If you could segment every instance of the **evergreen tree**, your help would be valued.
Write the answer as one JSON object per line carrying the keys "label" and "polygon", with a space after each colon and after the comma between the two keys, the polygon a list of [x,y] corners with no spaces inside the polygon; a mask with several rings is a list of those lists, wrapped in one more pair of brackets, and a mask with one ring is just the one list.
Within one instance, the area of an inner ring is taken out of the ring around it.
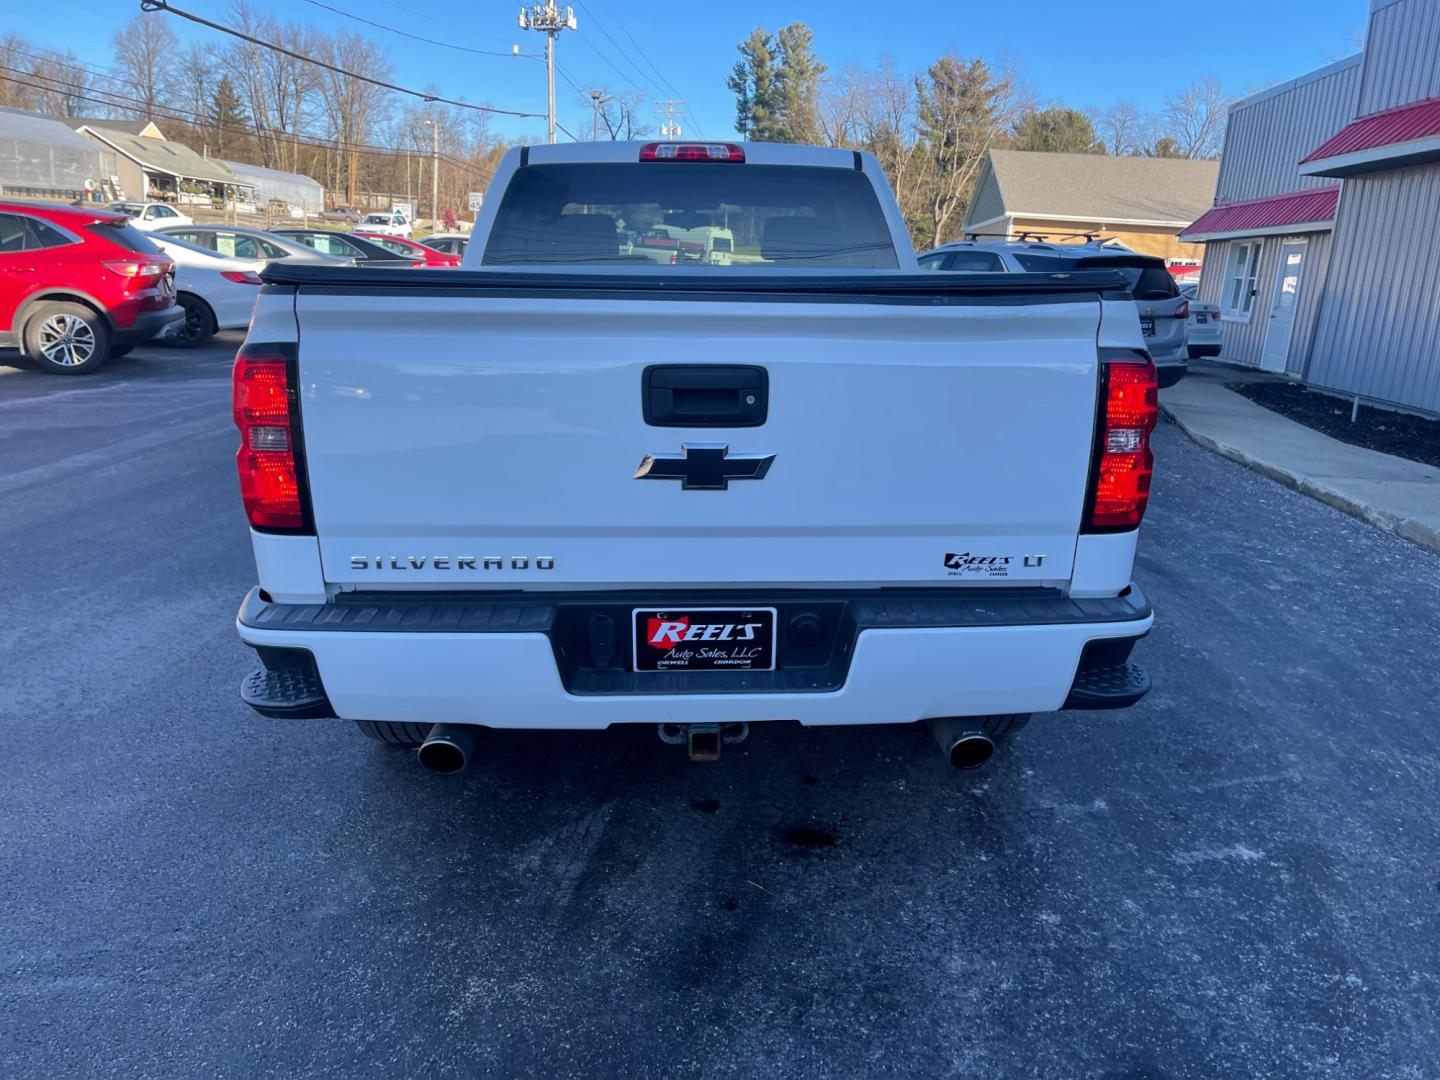
{"label": "evergreen tree", "polygon": [[802,22],[797,21],[778,31],[779,63],[775,78],[778,119],[778,140],[793,143],[815,144],[823,142],[819,112],[820,81],[828,68],[815,57],[813,46],[813,32]]}
{"label": "evergreen tree", "polygon": [[218,157],[238,156],[244,147],[248,147],[250,141],[246,132],[250,124],[250,118],[233,83],[228,75],[221,76],[212,95],[209,117],[214,127],[214,140]]}
{"label": "evergreen tree", "polygon": [[915,79],[918,141],[924,164],[924,181],[928,204],[931,248],[943,242],[951,222],[959,222],[986,154],[1002,131],[1002,105],[1011,90],[1007,80],[994,78],[982,59],[965,60],[950,53],[931,65],[923,77]]}
{"label": "evergreen tree", "polygon": [[736,94],[737,108],[736,130],[743,138],[758,141],[778,141],[780,137],[777,95],[775,44],[770,34],[757,27],[737,48],[741,56],[727,81],[727,86]]}
{"label": "evergreen tree", "polygon": [[1105,153],[1105,146],[1097,137],[1093,124],[1084,114],[1074,109],[1057,107],[1040,110],[1032,110],[1024,114],[1016,124],[1012,136],[1013,148],[1022,150],[1073,153]]}

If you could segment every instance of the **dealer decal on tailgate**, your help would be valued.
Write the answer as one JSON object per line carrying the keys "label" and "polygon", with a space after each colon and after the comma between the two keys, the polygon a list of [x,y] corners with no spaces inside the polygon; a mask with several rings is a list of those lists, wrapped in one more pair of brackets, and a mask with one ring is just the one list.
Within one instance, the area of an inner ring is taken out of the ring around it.
{"label": "dealer decal on tailgate", "polygon": [[775,637],[776,609],[721,608],[717,609],[633,609],[634,670],[639,671],[711,671],[715,670],[766,671],[775,669]]}

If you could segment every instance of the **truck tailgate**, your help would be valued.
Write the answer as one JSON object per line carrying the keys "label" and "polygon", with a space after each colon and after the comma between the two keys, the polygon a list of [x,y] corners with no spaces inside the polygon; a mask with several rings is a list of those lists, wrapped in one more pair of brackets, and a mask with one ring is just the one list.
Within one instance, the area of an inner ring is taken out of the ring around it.
{"label": "truck tailgate", "polygon": [[[1060,584],[1069,580],[1090,466],[1097,388],[1097,332],[1101,308],[1097,294],[1032,298],[1029,302],[935,304],[625,296],[471,294],[456,290],[301,290],[297,292],[300,395],[309,486],[326,581],[345,585],[529,588],[732,584]],[[759,426],[689,427],[647,424],[641,390],[647,367],[690,364],[763,367],[767,416]],[[683,472],[686,445],[734,474],[773,454],[761,478],[723,477],[724,488],[687,487],[681,479],[643,477],[647,454],[664,463],[652,472]]]}

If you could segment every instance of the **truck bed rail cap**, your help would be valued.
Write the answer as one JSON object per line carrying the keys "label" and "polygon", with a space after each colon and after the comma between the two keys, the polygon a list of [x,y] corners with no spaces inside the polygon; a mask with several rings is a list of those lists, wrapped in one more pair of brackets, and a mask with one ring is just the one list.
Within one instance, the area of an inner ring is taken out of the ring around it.
{"label": "truck bed rail cap", "polygon": [[267,285],[351,292],[382,291],[442,294],[454,292],[505,294],[509,295],[602,292],[697,298],[708,294],[724,299],[740,293],[845,298],[888,297],[918,299],[1032,297],[1083,295],[1113,299],[1130,299],[1126,279],[1117,271],[970,274],[930,272],[784,272],[735,273],[727,270],[711,271],[613,272],[613,268],[535,268],[531,269],[377,268],[270,262],[259,275]]}

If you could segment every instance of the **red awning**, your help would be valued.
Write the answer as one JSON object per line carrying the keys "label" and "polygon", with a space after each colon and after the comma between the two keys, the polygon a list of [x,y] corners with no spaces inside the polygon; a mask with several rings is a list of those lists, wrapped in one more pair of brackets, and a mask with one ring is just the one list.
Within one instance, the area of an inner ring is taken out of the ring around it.
{"label": "red awning", "polygon": [[1440,97],[1434,97],[1361,117],[1352,122],[1303,159],[1301,165],[1414,141],[1440,136]]}
{"label": "red awning", "polygon": [[1323,225],[1334,221],[1339,190],[1339,184],[1219,206],[1208,211],[1180,234],[1181,239],[1243,235],[1263,235],[1277,233],[1302,225]]}

